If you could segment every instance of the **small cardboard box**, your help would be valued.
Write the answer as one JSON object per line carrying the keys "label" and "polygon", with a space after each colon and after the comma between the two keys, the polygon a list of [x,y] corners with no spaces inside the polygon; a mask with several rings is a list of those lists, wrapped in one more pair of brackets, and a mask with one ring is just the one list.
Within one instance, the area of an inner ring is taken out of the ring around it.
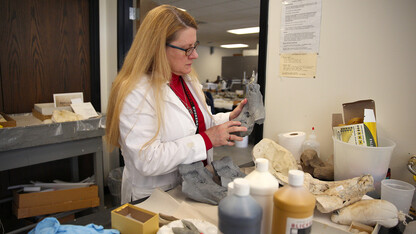
{"label": "small cardboard box", "polygon": [[52,115],[44,115],[35,109],[32,109],[32,115],[42,121],[49,119],[51,119]]}
{"label": "small cardboard box", "polygon": [[3,118],[7,121],[5,122],[0,122],[0,125],[3,127],[16,127],[16,121],[6,114],[2,112],[0,112],[0,115],[4,117]]}
{"label": "small cardboard box", "polygon": [[23,218],[66,211],[99,206],[98,187],[95,185],[87,187],[44,192],[22,193],[17,192],[19,191],[14,191],[13,196],[13,212],[18,219]]}
{"label": "small cardboard box", "polygon": [[35,105],[34,103],[34,108],[32,108],[41,114],[45,116],[50,116],[52,115],[54,110],[65,110],[72,111],[72,108],[69,106],[60,107],[56,107],[55,108],[54,103],[36,103]]}
{"label": "small cardboard box", "polygon": [[120,233],[127,234],[133,233],[138,234],[154,234],[158,232],[159,226],[159,215],[150,211],[149,211],[127,203],[111,211],[111,218],[112,228],[120,231]]}
{"label": "small cardboard box", "polygon": [[367,146],[367,143],[365,135],[366,133],[364,124],[352,124],[354,125],[350,125],[335,127],[333,127],[333,133],[335,138],[341,141],[352,144],[359,145],[363,145]]}
{"label": "small cardboard box", "polygon": [[341,113],[333,114],[332,118],[333,136],[337,139],[341,141],[357,145],[370,146],[375,146],[373,141],[372,141],[368,131],[364,123],[352,124],[351,125],[339,126],[341,124],[347,124],[351,120],[355,118],[358,119],[364,119],[364,109],[372,109],[376,114],[375,107],[375,102],[370,99],[366,100],[362,100],[350,103],[343,103],[343,118]]}

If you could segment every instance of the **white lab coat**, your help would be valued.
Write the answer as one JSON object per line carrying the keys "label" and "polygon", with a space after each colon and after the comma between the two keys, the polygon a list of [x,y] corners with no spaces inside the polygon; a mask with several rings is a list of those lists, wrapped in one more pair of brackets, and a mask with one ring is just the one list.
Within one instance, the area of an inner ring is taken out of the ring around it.
{"label": "white lab coat", "polygon": [[[183,164],[188,164],[206,159],[211,163],[213,155],[212,149],[207,152],[204,141],[201,135],[195,134],[196,130],[196,126],[192,117],[186,108],[180,100],[167,84],[163,88],[163,107],[162,127],[154,142],[143,151],[139,149],[155,135],[157,126],[157,119],[155,109],[155,100],[152,90],[149,86],[147,75],[140,82],[130,94],[126,97],[120,116],[120,137],[119,141],[121,150],[125,163],[122,180],[121,204],[149,196],[156,187],[166,191],[177,186],[180,182],[180,176],[178,172],[178,165]],[[199,100],[188,76],[184,76],[184,80],[187,84],[199,107],[204,116],[205,124],[207,129],[215,125],[222,124],[229,120],[229,113],[223,113],[217,114],[212,117],[203,106],[205,104],[203,100]]]}

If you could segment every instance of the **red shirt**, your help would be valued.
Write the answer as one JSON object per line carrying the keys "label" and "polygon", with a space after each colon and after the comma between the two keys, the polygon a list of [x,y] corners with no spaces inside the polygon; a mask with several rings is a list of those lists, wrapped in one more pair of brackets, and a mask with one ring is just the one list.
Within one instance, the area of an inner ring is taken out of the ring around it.
{"label": "red shirt", "polygon": [[[206,131],[206,127],[203,115],[195,99],[189,89],[186,83],[187,82],[183,82],[184,86],[182,86],[182,82],[181,81],[182,77],[178,76],[179,75],[172,74],[172,78],[170,82],[170,87],[182,102],[188,110],[193,108],[192,107],[190,100],[188,99],[190,98],[195,107],[198,120],[198,132],[203,138],[205,143],[206,149],[207,150],[211,149],[212,148],[212,144],[209,138],[206,134],[205,131]],[[190,114],[194,120],[195,122],[195,115],[190,113]],[[186,93],[184,92],[184,88],[186,89]],[[185,94],[187,93],[188,95]],[[188,97],[189,94],[189,98]]]}

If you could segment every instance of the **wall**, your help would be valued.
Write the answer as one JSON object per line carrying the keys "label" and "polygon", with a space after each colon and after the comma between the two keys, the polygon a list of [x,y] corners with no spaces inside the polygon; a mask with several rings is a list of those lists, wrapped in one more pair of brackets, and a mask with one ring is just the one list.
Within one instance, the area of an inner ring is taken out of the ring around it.
{"label": "wall", "polygon": [[393,1],[383,0],[340,0],[336,1],[322,0],[322,17],[320,45],[320,51],[317,63],[317,79],[283,79],[279,77],[279,40],[281,1],[270,1],[269,10],[269,21],[268,50],[265,99],[266,115],[263,137],[277,140],[277,134],[295,130],[309,132],[312,126],[315,126],[323,157],[328,159],[333,153],[333,143],[331,137],[331,113],[342,112],[342,103],[350,102],[362,99],[374,99],[376,104],[378,135],[392,139],[397,144],[391,160],[392,178],[401,179],[409,182],[413,181],[410,173],[406,167],[407,161],[412,154],[416,154],[416,107],[415,103],[416,97],[416,81],[414,72],[416,57],[416,13],[416,1],[410,0]]}
{"label": "wall", "polygon": [[258,56],[225,56],[223,57],[222,58],[222,65],[221,74],[224,80],[230,80],[237,79],[242,80],[244,77],[248,79],[252,76],[253,71],[257,72],[258,64]]}
{"label": "wall", "polygon": [[231,56],[234,54],[241,54],[243,50],[239,49],[231,49],[215,48],[211,55],[209,46],[199,46],[197,51],[199,56],[198,59],[194,60],[193,66],[197,73],[198,73],[199,77],[201,83],[205,83],[208,78],[211,82],[215,81],[218,75],[221,75],[221,62],[223,56]]}
{"label": "wall", "polygon": [[[117,1],[112,1],[100,0],[99,5],[100,49],[100,65],[101,99],[101,112],[105,114],[107,111],[108,98],[110,93],[111,85],[117,74]],[[104,147],[103,153],[104,155],[104,170],[105,180],[107,177],[108,173],[111,169],[119,166],[118,154],[118,150],[110,152]]]}

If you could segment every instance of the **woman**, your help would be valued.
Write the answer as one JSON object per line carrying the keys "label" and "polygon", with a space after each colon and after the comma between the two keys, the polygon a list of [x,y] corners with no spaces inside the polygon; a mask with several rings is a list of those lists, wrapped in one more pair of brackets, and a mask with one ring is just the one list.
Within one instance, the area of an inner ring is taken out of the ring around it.
{"label": "woman", "polygon": [[197,24],[190,14],[168,5],[162,5],[150,11],[143,21],[136,35],[132,45],[125,59],[124,64],[113,84],[107,110],[106,133],[105,138],[109,147],[115,146],[120,147],[125,163],[122,181],[121,201],[123,203],[149,196],[156,187],[165,190],[173,188],[180,183],[180,178],[177,168],[179,164],[188,164],[199,161],[204,161],[209,164],[212,160],[212,147],[227,145],[234,145],[234,140],[242,141],[242,138],[230,133],[248,130],[238,121],[230,121],[238,116],[248,100],[243,100],[233,112],[212,115],[207,107],[200,83],[194,74],[191,66],[194,59],[199,58],[196,49],[198,45],[196,37]]}

